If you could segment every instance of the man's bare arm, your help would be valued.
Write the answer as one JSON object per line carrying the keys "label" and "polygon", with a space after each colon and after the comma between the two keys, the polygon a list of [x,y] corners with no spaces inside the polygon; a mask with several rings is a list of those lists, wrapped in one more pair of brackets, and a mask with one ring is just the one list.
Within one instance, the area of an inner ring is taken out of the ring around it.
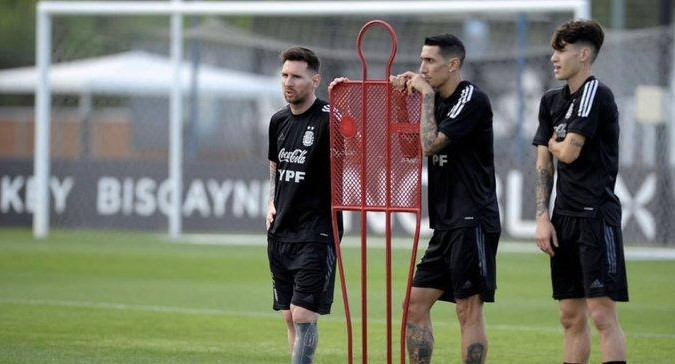
{"label": "man's bare arm", "polygon": [[548,218],[550,217],[548,208],[553,186],[553,163],[551,154],[546,146],[538,146],[537,151],[537,157],[536,168],[537,172],[536,195],[536,217],[538,218],[544,215]]}
{"label": "man's bare arm", "polygon": [[276,176],[277,166],[276,162],[274,162],[270,161],[269,172],[269,193],[268,202],[272,202],[272,204],[274,200],[276,181]]}
{"label": "man's bare arm", "polygon": [[434,98],[435,96],[433,92],[422,92],[422,112],[420,126],[420,138],[424,155],[429,156],[433,155],[437,153],[450,143],[450,139],[443,133],[438,131],[437,123],[434,112],[435,111]]}
{"label": "man's bare arm", "polygon": [[568,164],[574,162],[579,156],[585,142],[585,136],[575,133],[568,133],[563,141],[559,142],[556,141],[554,136],[550,139],[548,144],[550,153],[554,155],[558,160]]}
{"label": "man's bare arm", "polygon": [[274,220],[276,214],[276,210],[274,205],[274,201],[276,181],[277,163],[270,161],[269,172],[270,173],[269,178],[269,190],[268,205],[266,219],[266,224],[267,230],[269,230]]}
{"label": "man's bare arm", "polygon": [[557,235],[554,227],[550,219],[550,215],[548,208],[553,186],[553,174],[554,170],[552,156],[549,150],[546,146],[537,146],[537,161],[536,166],[537,172],[536,195],[536,223],[535,239],[540,250],[551,256],[555,255],[554,247],[558,247]]}

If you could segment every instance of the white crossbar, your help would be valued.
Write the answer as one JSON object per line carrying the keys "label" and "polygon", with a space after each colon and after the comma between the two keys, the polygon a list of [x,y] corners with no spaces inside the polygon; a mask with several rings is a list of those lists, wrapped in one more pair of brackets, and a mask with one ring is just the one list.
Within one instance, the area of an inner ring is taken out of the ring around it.
{"label": "white crossbar", "polygon": [[54,15],[168,15],[176,13],[183,15],[227,15],[231,16],[252,15],[274,15],[297,16],[320,15],[379,15],[460,14],[489,12],[493,13],[536,12],[572,12],[577,17],[589,17],[589,0],[519,0],[515,1],[499,0],[472,0],[470,1],[298,1],[275,1],[253,2],[237,1],[207,2],[203,1],[185,2],[148,1],[144,2],[120,1],[74,1],[70,2],[58,1],[46,1],[39,4],[38,10]]}

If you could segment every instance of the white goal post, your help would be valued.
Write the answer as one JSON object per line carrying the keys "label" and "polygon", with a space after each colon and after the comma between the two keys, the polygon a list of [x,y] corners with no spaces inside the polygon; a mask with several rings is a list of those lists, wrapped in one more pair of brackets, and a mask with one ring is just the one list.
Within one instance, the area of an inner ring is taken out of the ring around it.
{"label": "white goal post", "polygon": [[394,16],[399,15],[460,14],[479,14],[483,12],[512,14],[519,13],[569,12],[577,18],[590,18],[590,0],[518,0],[420,1],[258,1],[226,1],[218,2],[169,0],[136,2],[130,1],[42,1],[37,4],[36,41],[36,53],[38,81],[35,92],[35,145],[34,154],[35,206],[33,218],[33,236],[41,239],[48,235],[50,217],[49,200],[51,97],[49,78],[52,47],[52,18],[60,16],[171,16],[171,48],[172,80],[171,89],[166,91],[170,96],[169,109],[170,130],[169,135],[169,177],[172,194],[172,206],[169,215],[169,236],[174,239],[180,236],[182,229],[182,220],[180,207],[183,169],[182,164],[182,102],[183,92],[179,81],[183,49],[183,16],[217,15],[222,16],[281,16],[342,15]]}

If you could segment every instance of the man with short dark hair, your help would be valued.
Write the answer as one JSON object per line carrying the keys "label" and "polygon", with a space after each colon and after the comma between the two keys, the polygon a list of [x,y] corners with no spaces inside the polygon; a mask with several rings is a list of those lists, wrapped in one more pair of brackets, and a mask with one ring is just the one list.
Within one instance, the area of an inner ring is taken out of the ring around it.
{"label": "man with short dark hair", "polygon": [[[560,320],[564,330],[564,363],[587,363],[590,355],[590,335],[587,319],[589,315],[599,333],[603,363],[624,364],[626,360],[625,337],[619,325],[615,301],[628,301],[627,284],[621,232],[621,204],[614,191],[618,168],[619,121],[617,107],[611,90],[591,74],[591,69],[604,40],[604,32],[598,23],[592,20],[566,22],[556,30],[552,39],[553,54],[551,58],[556,79],[566,81],[565,87],[548,91],[542,96],[539,114],[539,127],[533,142],[537,149],[537,221],[536,238],[538,247],[551,257],[551,274],[554,299],[559,300]],[[549,216],[548,207],[553,184],[553,156],[558,160],[556,196],[553,215]]]}
{"label": "man with short dark hair", "polygon": [[282,88],[288,106],[273,115],[269,127],[270,192],[266,222],[268,237],[268,254],[273,283],[274,309],[282,311],[287,327],[287,337],[292,356],[292,364],[312,364],[318,341],[317,322],[319,315],[328,314],[332,305],[335,276],[335,256],[331,227],[329,145],[329,105],[316,97],[315,92],[320,83],[319,60],[311,50],[295,46],[283,52],[280,57],[282,64]]}
{"label": "man with short dark hair", "polygon": [[437,300],[455,302],[460,327],[462,363],[484,364],[488,349],[483,314],[483,302],[493,302],[496,285],[496,252],[501,229],[496,194],[493,143],[492,112],[488,96],[475,85],[461,79],[460,70],[465,58],[465,48],[458,38],[448,33],[426,38],[421,52],[419,74],[409,72],[390,78],[394,87],[420,93],[422,97],[420,136],[423,152],[428,158],[428,203],[430,224],[434,232],[425,253],[417,267],[411,293],[406,331],[406,340],[411,364],[430,363],[434,342],[430,314],[430,310]]}

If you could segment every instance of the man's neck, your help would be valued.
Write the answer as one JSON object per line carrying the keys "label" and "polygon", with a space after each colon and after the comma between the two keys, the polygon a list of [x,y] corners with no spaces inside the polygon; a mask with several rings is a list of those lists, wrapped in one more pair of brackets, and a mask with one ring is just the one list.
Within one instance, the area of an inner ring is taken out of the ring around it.
{"label": "man's neck", "polygon": [[437,89],[437,91],[440,95],[442,99],[446,99],[452,95],[455,91],[462,80],[460,75],[457,73],[449,78],[447,82],[446,82]]}
{"label": "man's neck", "polygon": [[299,115],[307,111],[314,103],[316,99],[317,98],[315,94],[312,94],[311,96],[306,99],[303,103],[299,104],[295,104],[289,103],[290,109],[292,114],[295,115]]}
{"label": "man's neck", "polygon": [[578,91],[591,74],[591,70],[590,67],[583,67],[578,73],[568,79],[567,78],[567,82],[571,95],[577,91]]}

